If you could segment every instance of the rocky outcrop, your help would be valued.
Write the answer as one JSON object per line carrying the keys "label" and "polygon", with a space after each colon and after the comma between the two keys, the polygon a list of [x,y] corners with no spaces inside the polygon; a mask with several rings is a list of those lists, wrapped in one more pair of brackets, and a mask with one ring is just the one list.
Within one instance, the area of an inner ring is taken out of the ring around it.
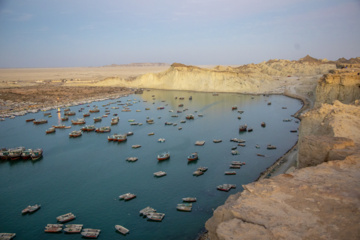
{"label": "rocky outcrop", "polygon": [[[224,205],[219,207],[215,210],[212,218],[207,221],[205,226],[208,231],[208,239],[213,240],[238,239],[351,239],[360,239],[360,232],[358,226],[360,219],[360,112],[359,100],[355,100],[351,105],[338,102],[335,97],[332,104],[322,104],[318,107],[300,116],[302,120],[299,131],[298,158],[299,168],[290,174],[283,174],[269,179],[265,179],[243,186],[244,191],[229,197]],[[322,94],[322,88],[318,88],[317,93]]]}
{"label": "rocky outcrop", "polygon": [[151,73],[143,75],[133,79],[123,79],[115,77],[107,78],[102,81],[94,84],[100,86],[121,86],[135,88],[150,88],[174,90],[187,90],[209,92],[227,92],[250,93],[258,94],[261,93],[283,93],[285,88],[280,86],[290,85],[298,79],[287,78],[293,75],[298,76],[306,76],[326,73],[330,70],[336,68],[335,64],[325,63],[321,61],[317,62],[309,61],[305,61],[271,60],[258,64],[250,64],[238,67],[229,67],[218,66],[212,69],[202,68],[194,66],[190,66],[179,63],[175,63],[166,71],[159,73]]}
{"label": "rocky outcrop", "polygon": [[341,161],[334,161],[322,164],[315,167],[304,168],[291,174],[286,174],[245,185],[243,192],[229,197],[225,204],[216,209],[212,218],[206,222],[206,227],[209,231],[208,236],[210,240],[244,239],[292,239],[296,240],[309,239],[360,239],[358,224],[360,217],[359,209],[360,205],[360,155],[352,155]]}
{"label": "rocky outcrop", "polygon": [[351,69],[335,70],[325,75],[320,79],[316,89],[316,98],[315,107],[319,106],[323,103],[331,103],[335,100],[339,100],[343,103],[349,104],[360,98],[360,68],[356,69]]}

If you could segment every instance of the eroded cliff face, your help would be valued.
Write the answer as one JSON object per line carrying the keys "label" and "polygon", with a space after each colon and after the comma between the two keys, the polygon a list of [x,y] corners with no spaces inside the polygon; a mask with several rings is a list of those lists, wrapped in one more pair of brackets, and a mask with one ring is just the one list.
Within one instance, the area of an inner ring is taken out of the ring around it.
{"label": "eroded cliff face", "polygon": [[[360,218],[360,111],[359,100],[353,100],[353,104],[345,104],[337,101],[334,94],[333,104],[322,104],[318,107],[301,115],[301,122],[299,132],[298,157],[298,169],[290,174],[283,174],[269,179],[265,179],[243,186],[243,192],[230,196],[224,205],[219,207],[215,210],[212,218],[207,221],[205,226],[208,231],[208,238],[212,240],[239,239],[353,239],[360,239],[360,231],[358,225]],[[322,94],[323,87],[319,87],[317,93]],[[340,75],[340,79],[347,78]],[[335,83],[333,88],[337,88]]]}
{"label": "eroded cliff face", "polygon": [[286,174],[245,185],[242,193],[229,197],[225,204],[216,209],[212,218],[206,222],[206,227],[209,231],[210,240],[245,239],[284,239],[288,240],[321,239],[360,239],[358,224],[360,217],[360,199],[360,155],[356,155],[348,156],[345,160],[333,161],[313,167],[304,168],[291,174]]}
{"label": "eroded cliff face", "polygon": [[335,100],[339,100],[343,103],[349,104],[360,98],[360,68],[352,68],[354,69],[349,69],[335,70],[325,75],[320,79],[316,89],[316,98],[315,107],[319,107],[323,103],[331,103]]}
{"label": "eroded cliff face", "polygon": [[318,74],[323,74],[336,67],[336,64],[312,63],[307,62],[301,63],[296,61],[280,60],[273,60],[258,64],[250,64],[235,68],[231,67],[223,67],[219,66],[212,69],[201,68],[182,64],[173,63],[167,71],[159,73],[149,73],[133,79],[107,78],[105,80],[95,83],[96,86],[119,86],[135,88],[150,88],[174,90],[187,90],[209,92],[228,92],[251,93],[257,94],[262,93],[283,93],[285,88],[282,86],[290,85],[299,79],[293,78],[289,78],[290,75],[303,76]]}

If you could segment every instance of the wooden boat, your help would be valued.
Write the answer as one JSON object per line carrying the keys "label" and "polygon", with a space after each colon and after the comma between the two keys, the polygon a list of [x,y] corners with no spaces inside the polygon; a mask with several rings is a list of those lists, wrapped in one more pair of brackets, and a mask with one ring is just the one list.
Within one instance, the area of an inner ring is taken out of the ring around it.
{"label": "wooden boat", "polygon": [[241,167],[241,165],[239,165],[231,164],[229,168],[232,169],[240,169]]}
{"label": "wooden boat", "polygon": [[59,124],[61,125],[54,125],[51,127],[58,129],[65,128],[67,127],[63,124]]}
{"label": "wooden boat", "polygon": [[33,118],[29,118],[31,119],[26,119],[26,122],[32,122],[36,119]]}
{"label": "wooden boat", "polygon": [[261,127],[266,127],[266,123],[264,122],[262,122],[261,125]]}
{"label": "wooden boat", "polygon": [[66,116],[73,116],[77,114],[73,111],[68,111],[63,114]]}
{"label": "wooden boat", "polygon": [[90,113],[87,113],[83,114],[84,119],[85,117],[89,117],[90,115]]}
{"label": "wooden boat", "polygon": [[246,132],[247,130],[247,126],[245,123],[243,126],[242,124],[239,128],[239,132]]}
{"label": "wooden boat", "polygon": [[9,150],[5,149],[7,148],[2,148],[0,151],[0,159],[3,160],[8,160],[9,156],[8,156],[9,154]]}
{"label": "wooden boat", "polygon": [[142,146],[140,145],[132,145],[132,148],[140,148]]}
{"label": "wooden boat", "polygon": [[58,222],[62,223],[67,222],[68,222],[75,219],[77,217],[72,213],[71,212],[63,215],[61,215],[56,218]]}
{"label": "wooden boat", "polygon": [[227,193],[230,189],[235,188],[236,188],[236,185],[234,184],[223,184],[218,186],[217,185],[217,189],[221,191],[226,191]]}
{"label": "wooden boat", "polygon": [[197,141],[196,140],[195,145],[199,146],[203,146],[205,143],[205,141]]}
{"label": "wooden boat", "polygon": [[157,209],[152,208],[148,206],[148,207],[145,208],[139,211],[140,215],[140,216],[144,216],[145,217],[149,214],[157,211],[155,210]]}
{"label": "wooden boat", "polygon": [[195,176],[199,176],[204,174],[204,172],[200,170],[197,170],[193,172],[194,177]]}
{"label": "wooden boat", "polygon": [[13,239],[16,235],[16,233],[0,233],[0,239],[3,240],[9,240]]}
{"label": "wooden boat", "polygon": [[95,132],[100,133],[104,133],[112,131],[110,130],[112,129],[108,126],[103,126],[105,127],[96,128]]}
{"label": "wooden boat", "polygon": [[188,114],[190,115],[186,115],[186,119],[191,120],[195,119],[194,118],[194,115],[192,114]]}
{"label": "wooden boat", "polygon": [[195,197],[185,197],[187,198],[182,198],[183,202],[196,202],[197,200],[197,198]]}
{"label": "wooden boat", "polygon": [[165,216],[165,214],[163,213],[151,212],[153,213],[149,213],[147,216],[148,220],[151,221],[156,221],[161,222]]}
{"label": "wooden boat", "polygon": [[115,229],[122,234],[125,235],[130,232],[129,231],[127,228],[126,228],[120,225],[115,225]]}
{"label": "wooden boat", "polygon": [[234,171],[225,171],[225,175],[236,175],[236,172]]}
{"label": "wooden boat", "polygon": [[21,159],[25,160],[31,158],[32,150],[33,149],[29,149],[22,151],[21,155]]}
{"label": "wooden boat", "polygon": [[111,125],[115,125],[118,124],[119,120],[119,117],[114,117],[116,118],[112,118],[111,121]]}
{"label": "wooden boat", "polygon": [[163,153],[158,155],[157,158],[159,161],[166,160],[170,158],[170,153],[169,152],[165,152]]}
{"label": "wooden boat", "polygon": [[31,213],[32,213],[40,209],[41,205],[36,204],[34,205],[30,205],[26,207],[26,208],[22,210],[22,214]]}
{"label": "wooden boat", "polygon": [[92,108],[94,109],[90,109],[89,112],[92,113],[96,113],[100,111],[98,108]]}
{"label": "wooden boat", "polygon": [[94,122],[94,123],[102,121],[102,118],[100,117],[95,117],[93,118]]}
{"label": "wooden boat", "polygon": [[236,161],[232,161],[231,164],[234,165],[240,165],[241,166],[247,164],[244,162]]}
{"label": "wooden boat", "polygon": [[100,234],[100,230],[98,229],[90,229],[86,228],[88,229],[83,229],[81,233],[82,237],[87,238],[95,239],[98,238],[99,234]]}
{"label": "wooden boat", "polygon": [[220,139],[214,139],[213,142],[215,143],[219,143],[223,141]]}
{"label": "wooden boat", "polygon": [[47,224],[47,226],[46,226],[44,231],[48,233],[57,233],[62,231],[63,224]]}
{"label": "wooden boat", "polygon": [[253,130],[253,128],[248,128],[247,130],[248,132],[252,132]]}
{"label": "wooden boat", "polygon": [[57,130],[53,127],[50,128],[46,130],[46,134],[49,134],[57,132],[55,131]]}
{"label": "wooden boat", "polygon": [[83,127],[80,129],[84,132],[96,131],[94,130],[96,129],[94,125],[87,125]]}
{"label": "wooden boat", "polygon": [[258,152],[257,156],[264,157],[266,156],[263,154],[259,154]]}
{"label": "wooden boat", "polygon": [[295,133],[298,131],[296,130],[290,130],[290,132]]}
{"label": "wooden boat", "polygon": [[171,122],[165,122],[165,125],[173,125],[173,123]]}
{"label": "wooden boat", "polygon": [[208,167],[198,167],[198,169],[197,170],[202,172],[206,172],[208,169]]}
{"label": "wooden boat", "polygon": [[151,136],[155,134],[156,133],[152,132],[147,134],[149,135],[150,136]]}
{"label": "wooden boat", "polygon": [[47,120],[43,119],[37,119],[39,120],[34,120],[33,123],[37,125],[40,124],[44,124],[48,122]]}
{"label": "wooden boat", "polygon": [[80,137],[82,135],[82,131],[80,130],[75,130],[71,132],[70,131],[69,136],[71,138]]}
{"label": "wooden boat", "polygon": [[235,110],[237,110],[237,106],[233,106],[232,108],[233,112]]}
{"label": "wooden boat", "polygon": [[73,125],[81,125],[86,123],[86,122],[84,118],[80,118],[76,120],[71,120],[71,121]]}
{"label": "wooden boat", "polygon": [[77,233],[81,233],[83,226],[83,224],[69,224],[64,226],[67,227],[63,229],[65,233],[72,234]]}
{"label": "wooden boat", "polygon": [[267,149],[273,150],[271,149],[276,149],[276,146],[269,144],[267,145]]}
{"label": "wooden boat", "polygon": [[128,136],[130,136],[134,134],[133,132],[129,132],[125,134]]}
{"label": "wooden boat", "polygon": [[17,160],[21,158],[22,152],[26,149],[23,147],[18,147],[14,149],[9,149],[8,158],[8,159],[13,160]]}
{"label": "wooden boat", "polygon": [[155,123],[154,122],[154,120],[152,119],[148,119],[147,118],[146,123],[151,124]]}
{"label": "wooden boat", "polygon": [[188,161],[193,161],[198,160],[198,154],[199,153],[195,152],[193,153],[187,157]]}
{"label": "wooden boat", "polygon": [[158,142],[165,142],[165,138],[160,138],[159,137]]}
{"label": "wooden boat", "polygon": [[232,150],[231,153],[233,155],[238,155],[240,153],[236,150]]}
{"label": "wooden boat", "polygon": [[138,160],[138,158],[136,157],[129,157],[125,160],[129,162],[134,162]]}
{"label": "wooden boat", "polygon": [[166,176],[166,172],[162,171],[157,171],[159,172],[155,172],[154,175],[155,177],[159,177]]}
{"label": "wooden boat", "polygon": [[245,140],[234,138],[233,138],[229,140],[232,142],[243,143],[247,142]]}
{"label": "wooden boat", "polygon": [[68,121],[70,119],[66,116],[64,117],[63,118],[62,116],[61,121]]}
{"label": "wooden boat", "polygon": [[177,207],[176,207],[178,211],[183,211],[190,212],[192,209],[192,203],[180,203],[182,204],[177,204]]}
{"label": "wooden boat", "polygon": [[127,194],[123,194],[118,197],[120,198],[118,199],[127,201],[135,198],[136,198],[136,195],[131,193],[125,193]]}

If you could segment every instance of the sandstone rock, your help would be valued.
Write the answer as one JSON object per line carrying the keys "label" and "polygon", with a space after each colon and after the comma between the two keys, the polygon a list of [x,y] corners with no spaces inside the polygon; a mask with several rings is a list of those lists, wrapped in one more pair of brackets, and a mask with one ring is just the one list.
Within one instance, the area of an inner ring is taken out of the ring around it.
{"label": "sandstone rock", "polygon": [[225,204],[214,211],[214,216],[206,222],[210,240],[241,239],[353,239],[360,239],[358,224],[360,217],[360,170],[360,155],[352,155],[341,161],[333,161],[316,166],[297,170],[292,174],[286,174],[246,185],[240,196],[229,198]]}

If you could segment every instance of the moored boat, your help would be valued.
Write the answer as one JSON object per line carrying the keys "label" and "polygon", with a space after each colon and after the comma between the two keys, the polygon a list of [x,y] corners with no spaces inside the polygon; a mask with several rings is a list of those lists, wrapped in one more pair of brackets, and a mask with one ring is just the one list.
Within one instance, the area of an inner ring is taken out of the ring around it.
{"label": "moored boat", "polygon": [[66,128],[66,125],[62,124],[58,124],[60,125],[53,125],[52,127],[56,129],[59,129]]}
{"label": "moored boat", "polygon": [[45,226],[45,230],[44,231],[48,233],[57,233],[62,231],[63,224],[48,224]]}
{"label": "moored boat", "polygon": [[236,175],[236,172],[234,171],[225,171],[225,175]]}
{"label": "moored boat", "polygon": [[195,152],[193,153],[187,157],[188,161],[193,161],[198,160],[198,154],[199,153]]}
{"label": "moored boat", "polygon": [[24,150],[21,154],[21,159],[25,160],[31,158],[32,150],[33,149],[26,149],[28,150]]}
{"label": "moored boat", "polygon": [[11,160],[17,160],[21,158],[21,156],[22,152],[26,149],[23,147],[18,147],[14,149],[9,149],[8,159],[9,158]]}
{"label": "moored boat", "polygon": [[195,145],[199,146],[203,146],[205,143],[205,141],[197,141],[196,140]]}
{"label": "moored boat", "polygon": [[22,214],[31,213],[32,213],[40,209],[41,205],[36,204],[34,205],[30,205],[26,207],[26,208],[22,210]]}
{"label": "moored boat", "polygon": [[194,115],[192,114],[188,114],[187,116],[186,114],[186,119],[191,120],[195,119],[194,118]]}
{"label": "moored boat", "polygon": [[70,131],[69,136],[71,138],[80,137],[82,135],[82,131],[80,130],[75,130],[71,132]]}
{"label": "moored boat", "polygon": [[120,198],[118,199],[127,201],[135,198],[136,198],[136,195],[131,193],[125,193],[127,194],[123,194],[118,197]]}
{"label": "moored boat", "polygon": [[86,123],[85,119],[83,118],[79,118],[76,120],[71,120],[72,124],[75,125],[81,125]]}
{"label": "moored boat", "polygon": [[239,128],[239,132],[246,132],[247,130],[247,126],[245,123],[243,126],[242,124]]}
{"label": "moored boat", "polygon": [[148,220],[151,221],[157,221],[161,222],[165,216],[165,214],[163,213],[151,212],[153,213],[149,213],[147,216]]}
{"label": "moored boat", "polygon": [[134,162],[138,160],[138,158],[136,157],[129,157],[125,160],[129,162]]}
{"label": "moored boat", "polygon": [[163,153],[158,155],[157,158],[159,161],[166,160],[170,158],[170,153],[169,152],[165,152]]}
{"label": "moored boat", "polygon": [[46,130],[46,134],[49,134],[57,132],[55,131],[57,130],[53,127],[50,128]]}
{"label": "moored boat", "polygon": [[100,111],[98,108],[92,108],[94,109],[90,109],[89,112],[92,113],[96,113]]}
{"label": "moored boat", "polygon": [[92,229],[86,228],[88,229],[83,229],[81,233],[81,235],[85,238],[89,238],[94,239],[98,238],[99,234],[100,234],[100,230],[98,229]]}
{"label": "moored boat", "polygon": [[197,200],[197,198],[195,197],[184,197],[186,198],[182,198],[183,202],[196,202]]}
{"label": "moored boat", "polygon": [[159,137],[158,142],[165,142],[165,138],[160,138]]}
{"label": "moored boat", "polygon": [[190,212],[192,209],[192,203],[180,203],[182,204],[177,204],[177,207],[176,207],[178,211],[183,211]]}
{"label": "moored boat", "polygon": [[264,122],[262,122],[261,125],[261,127],[266,127],[266,123]]}
{"label": "moored boat", "polygon": [[0,233],[0,239],[3,240],[9,240],[13,239],[16,235],[16,233]]}
{"label": "moored boat", "polygon": [[268,147],[266,148],[271,150],[272,149],[276,149],[276,146],[269,144],[266,146]]}
{"label": "moored boat", "polygon": [[215,143],[219,143],[223,141],[220,139],[214,139],[213,142]]}
{"label": "moored boat", "polygon": [[36,119],[34,118],[29,118],[31,119],[26,119],[26,122],[32,122]]}
{"label": "moored boat", "polygon": [[102,118],[100,117],[95,117],[93,118],[94,122],[94,123],[102,121]]}
{"label": "moored boat", "polygon": [[71,212],[66,214],[61,215],[56,218],[58,222],[62,223],[67,222],[68,222],[75,219],[77,217],[72,213]]}
{"label": "moored boat", "polygon": [[227,193],[230,189],[235,188],[236,188],[236,185],[234,184],[223,184],[218,186],[217,185],[217,189],[221,191],[226,191]]}
{"label": "moored boat", "polygon": [[85,132],[95,131],[95,129],[96,129],[94,125],[87,125],[81,128],[81,130]]}
{"label": "moored boat", "polygon": [[159,172],[155,172],[154,175],[156,177],[161,177],[166,175],[166,172],[162,171],[157,171]]}
{"label": "moored boat", "polygon": [[140,145],[132,145],[132,148],[140,148],[142,146]]}
{"label": "moored boat", "polygon": [[112,131],[110,130],[112,129],[108,126],[103,126],[105,127],[96,128],[95,132],[100,133],[104,133]]}
{"label": "moored boat", "polygon": [[64,229],[63,229],[65,233],[72,234],[76,233],[80,233],[82,231],[83,225],[84,224],[69,224],[67,225],[66,225]]}
{"label": "moored boat", "polygon": [[44,124],[48,122],[47,120],[43,119],[37,119],[39,120],[34,120],[33,123],[37,125],[40,124]]}
{"label": "moored boat", "polygon": [[121,225],[115,225],[115,228],[116,230],[124,235],[125,235],[130,232],[129,231],[129,230]]}

